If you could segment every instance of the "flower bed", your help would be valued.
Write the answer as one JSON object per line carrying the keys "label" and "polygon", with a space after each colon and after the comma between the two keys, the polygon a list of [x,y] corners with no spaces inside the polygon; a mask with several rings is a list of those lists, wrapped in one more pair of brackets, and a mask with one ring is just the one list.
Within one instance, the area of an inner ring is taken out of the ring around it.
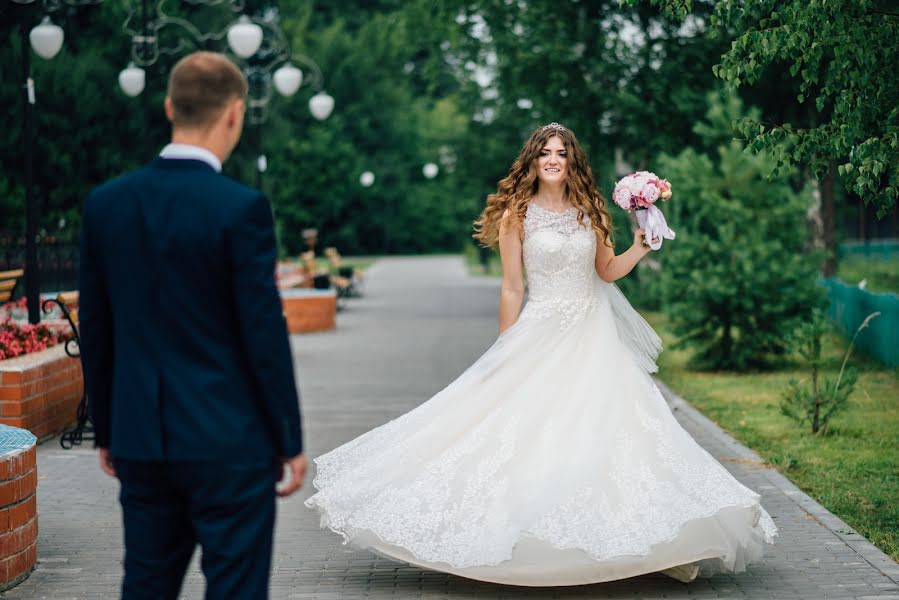
{"label": "flower bed", "polygon": [[27,323],[26,317],[25,298],[18,301],[7,303],[0,307],[0,360],[8,359],[35,352],[39,352],[57,344],[63,343],[73,337],[66,322],[58,320],[57,315],[48,315],[52,319],[35,325]]}
{"label": "flower bed", "polygon": [[65,430],[75,422],[77,407],[83,393],[83,378],[80,360],[67,356],[63,345],[57,345],[44,350],[5,360],[0,360],[0,423],[29,430],[40,440]]}
{"label": "flower bed", "polygon": [[336,325],[336,313],[337,309],[336,294],[335,290],[321,290],[297,288],[281,291],[283,310],[289,333],[293,334],[325,331],[334,329]]}
{"label": "flower bed", "polygon": [[0,423],[25,429],[42,439],[66,429],[74,422],[77,406],[83,394],[83,380],[80,361],[67,355],[63,344],[74,336],[67,321],[61,320],[57,310],[44,314],[50,319],[37,325],[28,325],[26,303],[22,300],[0,306]]}

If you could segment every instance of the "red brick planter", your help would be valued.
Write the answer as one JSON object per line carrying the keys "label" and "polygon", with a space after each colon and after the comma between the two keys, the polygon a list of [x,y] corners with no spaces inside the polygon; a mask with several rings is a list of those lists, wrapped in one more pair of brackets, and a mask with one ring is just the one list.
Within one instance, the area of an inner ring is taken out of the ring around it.
{"label": "red brick planter", "polygon": [[284,313],[287,323],[288,331],[292,334],[331,330],[336,327],[336,318],[337,306],[336,291],[330,290],[294,289],[282,290],[281,294]]}
{"label": "red brick planter", "polygon": [[36,437],[25,430],[0,425],[0,591],[13,587],[28,577],[37,562],[37,540],[38,526],[36,500],[37,473],[35,455]]}
{"label": "red brick planter", "polygon": [[62,344],[43,351],[0,361],[0,423],[29,430],[40,440],[66,429],[75,422],[76,409],[83,392],[83,379],[80,360],[67,356]]}

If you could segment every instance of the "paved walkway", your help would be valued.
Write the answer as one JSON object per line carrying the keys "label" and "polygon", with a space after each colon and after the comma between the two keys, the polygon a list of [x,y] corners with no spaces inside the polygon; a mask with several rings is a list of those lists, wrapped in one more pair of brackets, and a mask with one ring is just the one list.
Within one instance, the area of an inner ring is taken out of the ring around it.
{"label": "paved walkway", "polygon": [[[742,482],[763,494],[763,503],[780,527],[778,542],[764,561],[735,576],[722,575],[686,584],[656,574],[610,583],[573,588],[531,589],[485,584],[397,564],[342,546],[336,536],[319,530],[315,515],[301,505],[311,490],[280,503],[272,592],[274,599],[440,598],[566,598],[689,599],[693,598],[899,600],[899,566],[746,450],[678,398],[668,397],[683,425]],[[304,397],[303,405],[309,453],[316,456],[422,402],[463,371],[496,337],[497,284],[493,280],[468,277],[459,258],[387,259],[371,269],[365,298],[349,302],[334,333],[294,337],[294,350]],[[62,451],[53,440],[39,448],[39,566],[27,581],[1,596],[12,599],[116,598],[121,572],[122,551],[116,482],[100,474],[93,450]],[[202,599],[203,583],[194,561],[182,597]]]}

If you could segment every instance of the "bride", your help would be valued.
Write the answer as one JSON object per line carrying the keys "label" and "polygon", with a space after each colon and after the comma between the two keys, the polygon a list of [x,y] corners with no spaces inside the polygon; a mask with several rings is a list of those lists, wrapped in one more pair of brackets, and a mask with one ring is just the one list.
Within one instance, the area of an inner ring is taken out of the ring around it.
{"label": "bride", "polygon": [[[322,525],[341,535],[346,543],[398,561],[474,579],[523,586],[559,586],[603,582],[659,571],[683,581],[721,571],[742,572],[778,532],[756,493],[740,484],[679,425],[651,378],[661,340],[611,283],[627,274],[649,251],[639,230],[629,250],[616,257],[611,241],[611,219],[584,153],[572,132],[555,122],[534,132],[476,223],[480,242],[499,245],[503,269],[499,308],[500,334],[495,343],[462,375],[421,406],[317,458],[316,492],[305,504],[320,511]],[[522,310],[525,275],[529,299]]]}

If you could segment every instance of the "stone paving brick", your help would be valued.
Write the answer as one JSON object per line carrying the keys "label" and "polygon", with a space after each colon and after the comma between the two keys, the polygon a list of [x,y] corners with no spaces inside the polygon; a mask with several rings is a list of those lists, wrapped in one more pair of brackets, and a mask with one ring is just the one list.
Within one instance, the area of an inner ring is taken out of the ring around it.
{"label": "stone paving brick", "polygon": [[[280,502],[270,596],[275,599],[305,600],[470,599],[568,599],[689,600],[721,598],[755,600],[899,600],[899,565],[679,398],[665,394],[681,424],[741,482],[763,495],[763,503],[780,528],[780,538],[764,559],[737,576],[725,574],[684,584],[659,574],[588,586],[542,589],[514,587],[477,582],[396,563],[341,545],[339,537],[319,529],[316,516],[301,504],[312,493],[310,481],[300,495]],[[301,387],[309,454],[316,456],[418,405],[449,383],[491,344],[496,334],[497,281],[467,276],[461,259],[451,257],[388,259],[370,269],[365,298],[348,301],[334,332],[293,337],[293,349]],[[116,482],[101,474],[92,449],[61,450],[54,439],[38,449],[39,565],[30,578],[1,597],[19,600],[117,598],[122,566],[122,544]],[[204,584],[195,555],[181,597],[192,600],[203,598]]]}

